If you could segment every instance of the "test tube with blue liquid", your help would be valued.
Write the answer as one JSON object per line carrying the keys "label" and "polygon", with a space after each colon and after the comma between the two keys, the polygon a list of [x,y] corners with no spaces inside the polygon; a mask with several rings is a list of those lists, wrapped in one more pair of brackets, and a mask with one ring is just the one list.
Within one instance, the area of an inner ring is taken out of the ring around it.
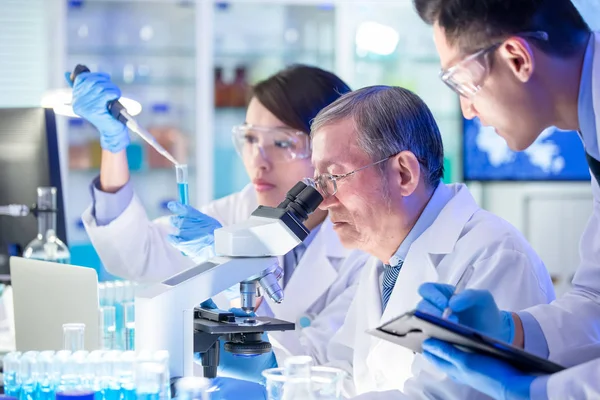
{"label": "test tube with blue liquid", "polygon": [[3,357],[3,367],[4,389],[4,393],[8,396],[19,398],[21,389],[20,380],[18,378],[20,370],[20,364],[22,353],[20,352],[12,352]]}
{"label": "test tube with blue liquid", "polygon": [[175,164],[176,172],[176,176],[178,188],[179,199],[180,203],[185,205],[189,205],[189,198],[188,175],[188,168],[187,164]]}
{"label": "test tube with blue liquid", "polygon": [[38,396],[38,378],[37,357],[38,353],[34,351],[24,353],[21,359],[18,380],[20,380],[21,392],[20,400],[37,400]]}
{"label": "test tube with blue liquid", "polygon": [[36,365],[38,372],[37,371],[39,390],[39,400],[55,400],[56,378],[54,360],[54,351],[42,351],[38,357],[38,361]]}

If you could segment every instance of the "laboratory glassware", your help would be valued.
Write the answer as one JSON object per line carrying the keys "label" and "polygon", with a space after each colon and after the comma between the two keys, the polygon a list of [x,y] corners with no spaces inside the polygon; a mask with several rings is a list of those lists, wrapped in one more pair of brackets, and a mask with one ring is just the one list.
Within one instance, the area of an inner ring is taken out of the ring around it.
{"label": "laboratory glassware", "polygon": [[68,323],[63,325],[63,350],[68,350],[74,352],[85,349],[84,348],[85,324],[81,323]]}
{"label": "laboratory glassware", "polygon": [[176,170],[176,178],[178,187],[179,199],[180,203],[185,205],[189,205],[189,198],[188,175],[188,168],[187,164],[178,164],[175,166]]}
{"label": "laboratory glassware", "polygon": [[37,187],[37,210],[38,234],[25,248],[23,252],[23,257],[28,258],[67,264],[70,262],[70,253],[67,247],[56,235],[56,231],[57,223],[56,219],[57,209],[57,189],[53,187]]}

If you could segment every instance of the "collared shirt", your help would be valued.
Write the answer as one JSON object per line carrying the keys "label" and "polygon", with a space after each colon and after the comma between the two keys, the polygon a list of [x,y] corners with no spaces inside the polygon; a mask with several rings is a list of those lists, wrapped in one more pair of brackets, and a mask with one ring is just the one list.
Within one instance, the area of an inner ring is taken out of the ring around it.
{"label": "collared shirt", "polygon": [[[447,204],[453,197],[452,191],[442,182],[440,182],[434,192],[431,198],[411,230],[389,261],[389,265],[393,267],[398,265],[401,261],[405,260],[413,242],[421,236],[433,223]],[[380,291],[383,283],[383,276],[384,266],[381,261],[379,265],[380,273]]]}
{"label": "collared shirt", "polygon": [[[595,38],[593,33],[585,53],[579,90],[578,105],[578,110],[579,130],[587,153],[597,160],[600,160],[600,149],[598,143],[598,132],[596,128],[595,113],[594,111],[592,78],[593,74],[593,63],[595,48]],[[549,349],[546,339],[539,323],[532,315],[525,311],[516,313],[521,320],[525,337],[525,350],[545,358],[549,356]],[[540,399],[548,399],[547,388],[547,382],[550,375],[535,379],[531,386],[530,391],[531,398]]]}

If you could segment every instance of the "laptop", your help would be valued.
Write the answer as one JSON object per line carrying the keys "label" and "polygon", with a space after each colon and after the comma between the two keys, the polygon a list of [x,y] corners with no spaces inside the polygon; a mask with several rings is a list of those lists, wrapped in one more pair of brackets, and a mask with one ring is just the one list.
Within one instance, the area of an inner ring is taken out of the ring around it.
{"label": "laptop", "polygon": [[16,257],[10,257],[10,272],[13,292],[16,350],[25,351],[61,350],[63,346],[63,323],[85,323],[85,349],[90,351],[99,349],[99,313],[98,278],[95,269]]}

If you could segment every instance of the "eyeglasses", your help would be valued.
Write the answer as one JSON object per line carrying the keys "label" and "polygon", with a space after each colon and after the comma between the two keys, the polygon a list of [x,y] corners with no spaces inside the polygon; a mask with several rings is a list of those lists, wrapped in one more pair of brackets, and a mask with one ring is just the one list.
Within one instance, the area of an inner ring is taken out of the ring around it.
{"label": "eyeglasses", "polygon": [[367,168],[377,165],[386,161],[395,155],[391,155],[383,159],[344,174],[331,174],[327,173],[318,175],[314,178],[304,178],[303,181],[306,185],[311,186],[318,190],[320,192],[324,199],[333,196],[337,193],[338,187],[337,182]]}
{"label": "eyeglasses", "polygon": [[257,156],[259,151],[261,156],[274,163],[279,163],[288,162],[297,159],[305,159],[310,157],[311,151],[309,136],[305,133],[289,128],[271,128],[254,126],[249,124],[238,125],[232,128],[232,138],[234,146],[237,152],[242,158],[246,159]]}
{"label": "eyeglasses", "polygon": [[[468,56],[453,66],[440,72],[440,79],[451,89],[460,95],[468,99],[472,99],[481,88],[485,80],[489,74],[490,66],[490,60],[489,55],[501,46],[504,41],[501,41]],[[513,36],[527,37],[544,41],[548,41],[548,33],[541,31],[535,32],[527,32],[519,33]]]}

